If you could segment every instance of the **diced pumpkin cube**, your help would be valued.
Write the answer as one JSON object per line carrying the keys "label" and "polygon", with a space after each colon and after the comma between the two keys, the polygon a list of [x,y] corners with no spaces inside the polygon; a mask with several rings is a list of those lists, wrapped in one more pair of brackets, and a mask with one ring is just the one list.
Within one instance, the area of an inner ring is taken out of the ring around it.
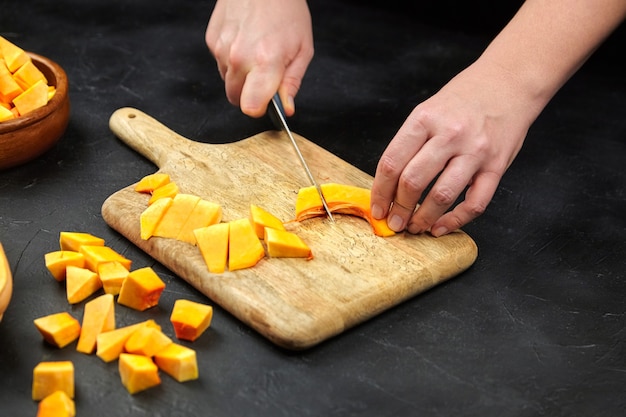
{"label": "diced pumpkin cube", "polygon": [[139,182],[135,186],[135,191],[143,193],[152,193],[156,189],[170,182],[170,177],[168,174],[164,173],[157,172],[157,173],[150,174],[141,178]]}
{"label": "diced pumpkin cube", "polygon": [[63,391],[59,390],[47,396],[40,401],[38,407],[38,411],[36,417],[75,417],[76,415],[75,402]]}
{"label": "diced pumpkin cube", "polygon": [[0,122],[10,120],[15,118],[15,116],[13,112],[8,108],[6,106],[2,105],[4,103],[0,102]]}
{"label": "diced pumpkin cube", "polygon": [[102,287],[102,283],[97,273],[85,268],[78,267],[69,265],[67,268],[66,273],[66,293],[67,299],[70,304],[76,304],[86,299],[97,291]]}
{"label": "diced pumpkin cube", "polygon": [[75,388],[74,381],[74,367],[72,361],[44,361],[36,365],[33,371],[32,399],[38,401],[57,391],[64,391],[70,398],[74,398],[74,392]]}
{"label": "diced pumpkin cube", "polygon": [[177,299],[174,304],[170,318],[172,324],[177,338],[182,340],[195,341],[210,326],[212,318],[213,312],[212,306],[184,299]]}
{"label": "diced pumpkin cube", "polygon": [[82,245],[79,250],[85,257],[85,267],[97,273],[99,264],[102,263],[112,261],[118,261],[130,271],[132,265],[132,261],[108,246]]}
{"label": "diced pumpkin cube", "polygon": [[230,222],[229,233],[229,248],[228,252],[229,260],[229,270],[232,271],[246,268],[254,266],[265,256],[265,251],[248,218],[242,218]]}
{"label": "diced pumpkin cube", "polygon": [[174,239],[177,237],[182,225],[184,224],[192,212],[194,208],[200,199],[200,197],[189,194],[180,193],[173,197],[172,203],[159,222],[153,232],[154,237],[155,236]]}
{"label": "diced pumpkin cube", "polygon": [[165,284],[151,267],[145,267],[130,272],[128,276],[123,283],[118,298],[118,303],[139,311],[143,311],[157,305],[162,293],[165,288]]}
{"label": "diced pumpkin cube", "polygon": [[[10,73],[7,71],[0,74],[0,100],[6,103],[12,103],[13,99],[14,99],[24,92],[24,91],[14,79]],[[2,62],[0,62],[0,68],[3,66]]]}
{"label": "diced pumpkin cube", "polygon": [[97,338],[98,334],[115,329],[115,319],[114,296],[110,294],[104,294],[86,303],[84,307],[82,326],[81,331],[76,350],[82,353],[91,354],[95,351]]}
{"label": "diced pumpkin cube", "polygon": [[310,259],[313,257],[312,252],[308,245],[296,234],[290,231],[274,229],[266,227],[264,240],[266,244],[268,255],[271,257],[289,257],[306,258]]}
{"label": "diced pumpkin cube", "polygon": [[34,324],[43,337],[46,342],[61,349],[76,340],[77,340],[80,334],[81,330],[80,322],[67,312],[60,312],[41,317],[34,320]]}
{"label": "diced pumpkin cube", "polygon": [[27,89],[38,81],[43,81],[47,85],[48,82],[44,74],[37,68],[33,62],[29,59],[13,73],[13,77],[18,84],[23,90]]}
{"label": "diced pumpkin cube", "polygon": [[143,326],[132,333],[126,342],[124,348],[126,352],[151,357],[172,343],[172,340],[159,329],[148,326]]}
{"label": "diced pumpkin cube", "polygon": [[145,240],[147,240],[153,236],[155,229],[172,203],[173,198],[169,197],[165,197],[159,199],[145,209],[140,216],[140,237]]}
{"label": "diced pumpkin cube", "polygon": [[78,252],[80,251],[80,247],[84,245],[87,246],[104,246],[106,241],[102,238],[93,235],[89,233],[79,232],[68,232],[64,231],[60,232],[59,245],[61,250],[66,250]]}
{"label": "diced pumpkin cube", "polygon": [[199,373],[196,354],[195,350],[176,343],[172,343],[168,346],[159,352],[154,356],[154,360],[157,366],[177,381],[182,383],[188,381],[198,379]]}
{"label": "diced pumpkin cube", "polygon": [[141,355],[126,353],[121,353],[118,362],[120,378],[122,383],[131,395],[158,385],[162,382],[161,381],[158,372],[158,368],[151,358]]}
{"label": "diced pumpkin cube", "polygon": [[109,362],[118,359],[119,355],[124,352],[124,347],[127,341],[133,333],[140,328],[146,326],[154,327],[160,330],[160,326],[153,320],[151,319],[145,321],[98,334],[96,346],[97,346],[96,355],[104,361]]}
{"label": "diced pumpkin cube", "polygon": [[20,115],[24,115],[47,104],[48,100],[48,87],[45,81],[38,81],[12,100]]}
{"label": "diced pumpkin cube", "polygon": [[193,231],[198,228],[205,227],[210,225],[220,223],[222,216],[222,210],[221,205],[202,199],[197,202],[197,203],[187,219],[181,226],[176,239],[182,241],[195,245],[196,243],[196,239]]}
{"label": "diced pumpkin cube", "polygon": [[129,270],[124,265],[118,261],[110,261],[106,262],[101,262],[98,266],[98,275],[102,284],[105,293],[114,295],[118,295],[124,280],[126,279],[129,274]]}
{"label": "diced pumpkin cube", "polygon": [[66,280],[66,270],[68,266],[85,267],[85,258],[82,253],[71,251],[61,250],[47,253],[44,256],[45,265],[55,279],[60,282]]}
{"label": "diced pumpkin cube", "polygon": [[264,209],[256,205],[252,204],[250,208],[250,221],[259,239],[264,239],[264,232],[266,227],[281,230],[285,230],[283,222],[278,218]]}
{"label": "diced pumpkin cube", "polygon": [[154,190],[147,204],[150,205],[161,198],[169,197],[173,198],[179,193],[179,189],[178,185],[174,182],[170,181],[170,182],[166,184],[155,189]]}
{"label": "diced pumpkin cube", "polygon": [[23,49],[1,36],[0,37],[0,56],[2,56],[6,63],[7,68],[13,73],[21,66],[25,63],[30,60],[30,58]]}
{"label": "diced pumpkin cube", "polygon": [[227,264],[229,240],[229,223],[219,223],[205,227],[196,229],[194,231],[197,244],[210,273],[224,273]]}

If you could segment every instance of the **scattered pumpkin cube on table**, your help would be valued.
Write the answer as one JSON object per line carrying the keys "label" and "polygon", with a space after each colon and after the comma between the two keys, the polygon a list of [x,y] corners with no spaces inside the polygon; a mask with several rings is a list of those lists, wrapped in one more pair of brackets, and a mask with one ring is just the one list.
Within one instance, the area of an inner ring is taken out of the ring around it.
{"label": "scattered pumpkin cube on table", "polygon": [[202,334],[204,333],[211,323],[213,312],[212,306],[184,299],[177,299],[174,304],[170,318],[172,324],[177,338],[181,340],[194,341]]}
{"label": "scattered pumpkin cube on table", "polygon": [[47,396],[40,401],[36,417],[75,417],[76,415],[75,402],[63,391],[59,390]]}
{"label": "scattered pumpkin cube on table", "polygon": [[130,271],[121,263],[118,261],[110,261],[106,262],[103,262],[98,265],[98,275],[102,284],[105,293],[108,293],[114,295],[118,295],[121,289],[121,287],[124,281],[128,276]]}
{"label": "scattered pumpkin cube on table", "polygon": [[132,333],[124,345],[124,349],[127,353],[131,353],[145,356],[152,357],[170,344],[173,343],[171,339],[160,330],[154,327],[147,326],[143,326]]}
{"label": "scattered pumpkin cube on table", "polygon": [[36,365],[33,371],[32,400],[39,401],[59,390],[65,392],[69,398],[74,398],[74,392],[75,388],[74,381],[74,364],[70,361],[44,361]]}
{"label": "scattered pumpkin cube on table", "polygon": [[59,238],[59,245],[61,250],[67,250],[77,252],[79,252],[81,246],[104,246],[106,241],[102,238],[93,235],[89,233],[79,232],[73,232],[61,231]]}
{"label": "scattered pumpkin cube on table", "polygon": [[81,330],[80,322],[67,312],[59,312],[35,319],[34,324],[43,337],[46,342],[59,348],[62,348],[77,340],[80,334]]}
{"label": "scattered pumpkin cube on table", "polygon": [[118,362],[118,367],[121,381],[130,394],[134,394],[152,387],[159,385],[161,381],[158,371],[158,367],[151,358],[141,355],[126,353],[121,353]]}
{"label": "scattered pumpkin cube on table", "polygon": [[47,268],[55,279],[60,282],[64,281],[66,278],[66,273],[67,267],[71,265],[79,267],[85,267],[85,258],[83,254],[75,251],[60,250],[47,253],[44,256],[44,261]]}
{"label": "scattered pumpkin cube on table", "polygon": [[100,262],[101,263],[112,261],[118,261],[129,270],[131,269],[132,261],[108,246],[92,245],[82,245],[78,251],[83,254],[85,259],[85,267],[97,273]]}
{"label": "scattered pumpkin cube on table", "polygon": [[182,382],[198,379],[199,373],[196,354],[195,350],[173,342],[154,356],[154,361],[158,367],[177,381]]}
{"label": "scattered pumpkin cube on table", "polygon": [[144,267],[130,272],[128,276],[123,283],[119,293],[117,302],[122,305],[132,308],[139,311],[143,311],[157,305],[162,293],[165,288],[165,284],[151,267]]}
{"label": "scattered pumpkin cube on table", "polygon": [[76,350],[82,353],[89,354],[94,353],[98,334],[115,329],[115,319],[114,296],[110,294],[104,294],[86,303],[84,307],[83,318],[80,334],[77,345]]}
{"label": "scattered pumpkin cube on table", "polygon": [[96,344],[96,355],[105,362],[110,362],[118,358],[120,354],[124,352],[126,342],[136,330],[144,326],[151,326],[160,330],[160,327],[154,320],[150,319],[143,322],[137,323],[98,334]]}
{"label": "scattered pumpkin cube on table", "polygon": [[97,273],[85,268],[70,265],[67,267],[66,274],[66,293],[67,299],[70,304],[76,304],[86,299],[97,291],[102,287],[102,282]]}

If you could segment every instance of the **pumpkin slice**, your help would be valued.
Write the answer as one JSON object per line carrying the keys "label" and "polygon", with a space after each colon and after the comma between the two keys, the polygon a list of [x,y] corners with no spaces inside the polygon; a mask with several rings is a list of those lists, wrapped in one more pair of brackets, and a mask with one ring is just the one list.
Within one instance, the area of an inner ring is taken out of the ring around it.
{"label": "pumpkin slice", "polygon": [[8,307],[12,294],[13,286],[13,282],[11,270],[2,245],[0,242],[0,320],[1,322],[4,313]]}
{"label": "pumpkin slice", "polygon": [[160,330],[160,327],[154,320],[150,319],[142,322],[126,326],[98,334],[96,346],[97,346],[96,355],[104,361],[109,362],[119,358],[119,355],[124,352],[124,348],[126,343],[133,333],[142,327],[147,326],[154,327]]}
{"label": "pumpkin slice", "polygon": [[60,232],[59,243],[61,251],[62,250],[78,252],[80,251],[80,247],[84,245],[93,246],[104,246],[106,241],[102,238],[93,235],[89,233],[77,232]]}
{"label": "pumpkin slice", "polygon": [[76,415],[75,402],[63,391],[59,390],[47,396],[41,400],[38,406],[38,411],[36,417],[75,417]]}
{"label": "pumpkin slice", "polygon": [[233,271],[254,266],[265,256],[265,251],[261,242],[253,228],[248,218],[241,218],[230,222],[229,233],[228,266],[230,271]]}
{"label": "pumpkin slice", "polygon": [[130,394],[134,394],[155,386],[159,385],[161,382],[158,372],[158,368],[151,358],[141,355],[127,353],[123,353],[119,355],[118,367],[121,381]]}
{"label": "pumpkin slice", "polygon": [[210,273],[223,273],[226,268],[228,256],[229,236],[229,223],[219,223],[205,227],[194,229],[194,235],[199,249]]}
{"label": "pumpkin slice", "polygon": [[297,235],[290,231],[274,229],[267,227],[265,229],[264,239],[267,249],[269,257],[287,257],[312,259],[313,257],[312,252],[308,245]]}
{"label": "pumpkin slice", "polygon": [[59,348],[63,348],[79,338],[81,329],[80,322],[67,312],[60,312],[41,317],[34,320],[34,324],[43,337],[46,342]]}
{"label": "pumpkin slice", "polygon": [[130,272],[128,276],[123,283],[118,298],[118,303],[125,306],[132,308],[139,311],[143,311],[157,305],[162,293],[165,288],[165,284],[151,267],[145,267]]}
{"label": "pumpkin slice", "polygon": [[184,299],[177,299],[174,304],[170,317],[171,322],[175,331],[176,337],[181,340],[194,341],[202,334],[203,334],[210,325],[212,319],[213,311],[212,306]]}
{"label": "pumpkin slice", "polygon": [[199,375],[196,353],[194,350],[176,343],[172,343],[162,350],[154,356],[154,361],[158,367],[180,383],[188,381],[198,379]]}
{"label": "pumpkin slice", "polygon": [[91,354],[95,351],[96,343],[98,334],[115,329],[115,321],[114,296],[110,294],[104,294],[86,303],[84,307],[83,317],[80,336],[77,345],[76,350],[82,353]]}
{"label": "pumpkin slice", "polygon": [[66,271],[68,266],[85,267],[85,258],[83,254],[78,252],[63,250],[46,253],[44,256],[45,265],[55,279],[60,282],[66,280]]}
{"label": "pumpkin slice", "polygon": [[[321,184],[323,193],[330,211],[336,213],[352,215],[360,217],[369,222],[373,229],[374,233],[378,236],[385,237],[392,236],[396,233],[388,227],[385,219],[376,219],[371,215],[370,206],[371,191],[369,189],[353,186],[333,183]],[[296,221],[302,221],[314,217],[324,216],[325,212],[320,198],[315,186],[302,188],[299,190],[296,202]]]}
{"label": "pumpkin slice", "polygon": [[169,197],[173,198],[179,193],[179,189],[178,185],[174,182],[170,181],[170,182],[163,185],[154,189],[150,198],[147,205],[150,205],[162,198]]}
{"label": "pumpkin slice", "polygon": [[85,267],[96,273],[100,264],[105,262],[116,261],[120,262],[125,267],[129,270],[131,269],[132,261],[119,253],[110,247],[104,246],[82,245],[79,251],[84,255],[85,261]]}
{"label": "pumpkin slice", "polygon": [[66,393],[69,398],[74,398],[75,389],[74,378],[74,367],[72,361],[44,361],[36,365],[33,371],[32,399],[36,401],[41,400],[57,391],[62,391]]}
{"label": "pumpkin slice", "polygon": [[264,209],[256,205],[252,204],[250,207],[250,221],[259,239],[264,239],[265,232],[265,228],[268,227],[275,229],[281,230],[285,230],[283,222],[278,218]]}
{"label": "pumpkin slice", "polygon": [[142,240],[147,240],[152,237],[157,226],[172,203],[173,199],[170,197],[165,197],[159,199],[145,209],[140,216],[140,236]]}
{"label": "pumpkin slice", "polygon": [[158,237],[171,238],[175,239],[177,237],[182,225],[184,224],[191,214],[196,204],[200,201],[200,197],[190,194],[180,193],[173,197],[172,203],[163,216],[153,231],[153,235]]}
{"label": "pumpkin slice", "polygon": [[220,205],[203,199],[199,200],[187,219],[181,226],[176,239],[182,241],[195,245],[197,243],[193,231],[198,228],[205,227],[210,225],[220,223],[222,216],[222,209]]}
{"label": "pumpkin slice", "polygon": [[161,173],[157,172],[143,177],[135,186],[135,191],[143,193],[152,193],[156,189],[165,185],[171,182],[169,174]]}
{"label": "pumpkin slice", "polygon": [[102,287],[102,283],[97,273],[85,268],[78,267],[69,265],[67,268],[66,277],[66,293],[67,299],[70,304],[76,304],[86,299]]}

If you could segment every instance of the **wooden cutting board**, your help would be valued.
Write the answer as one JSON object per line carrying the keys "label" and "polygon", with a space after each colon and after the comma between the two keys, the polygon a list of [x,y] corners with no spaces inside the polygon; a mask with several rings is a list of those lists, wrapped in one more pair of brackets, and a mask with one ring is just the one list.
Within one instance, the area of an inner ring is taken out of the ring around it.
{"label": "wooden cutting board", "polygon": [[[140,214],[147,206],[148,196],[133,191],[135,182],[113,194],[103,203],[102,214],[108,224],[202,293],[277,345],[294,350],[309,348],[394,306],[460,273],[472,265],[477,256],[477,245],[467,234],[460,231],[438,238],[425,234],[420,235],[400,234],[387,238],[376,237],[366,221],[355,216],[337,215],[334,224],[324,217],[286,224],[288,229],[297,233],[313,249],[313,260],[265,258],[252,268],[220,274],[209,273],[197,247],[171,239],[153,238],[146,241],[140,238]],[[285,221],[293,220],[298,189],[309,185],[307,177],[288,138],[278,131],[268,131],[230,144],[206,144],[186,139],[137,109],[123,107],[112,114],[109,127],[121,140],[151,161],[179,185],[181,192],[193,194],[223,205],[223,222],[248,216],[250,204],[258,205]],[[318,183],[334,182],[370,188],[374,178],[304,138],[296,134],[296,139]]]}

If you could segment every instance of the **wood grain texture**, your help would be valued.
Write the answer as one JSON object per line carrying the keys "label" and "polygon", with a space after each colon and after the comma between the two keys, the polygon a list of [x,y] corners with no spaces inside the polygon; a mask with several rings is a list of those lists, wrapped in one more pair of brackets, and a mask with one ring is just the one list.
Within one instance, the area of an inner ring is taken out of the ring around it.
{"label": "wood grain texture", "polygon": [[[337,214],[335,224],[323,217],[287,223],[287,228],[297,233],[313,250],[314,260],[265,258],[253,268],[220,274],[209,273],[198,249],[187,243],[161,238],[141,239],[139,217],[147,205],[148,196],[135,192],[133,183],[109,197],[103,204],[102,215],[109,225],[215,302],[279,346],[295,350],[309,348],[398,304],[460,273],[472,265],[478,254],[476,243],[461,230],[437,239],[429,235],[400,234],[387,238],[376,237],[365,219]],[[211,144],[196,142],[180,136],[138,109],[122,108],[112,114],[110,128],[124,142],[151,161],[179,185],[181,192],[190,193],[223,205],[223,222],[248,216],[250,204],[261,206],[284,221],[294,220],[297,191],[310,183],[288,139],[281,132],[269,131],[230,144]],[[369,175],[295,133],[296,140],[318,183],[336,182],[370,188],[373,178]]]}

